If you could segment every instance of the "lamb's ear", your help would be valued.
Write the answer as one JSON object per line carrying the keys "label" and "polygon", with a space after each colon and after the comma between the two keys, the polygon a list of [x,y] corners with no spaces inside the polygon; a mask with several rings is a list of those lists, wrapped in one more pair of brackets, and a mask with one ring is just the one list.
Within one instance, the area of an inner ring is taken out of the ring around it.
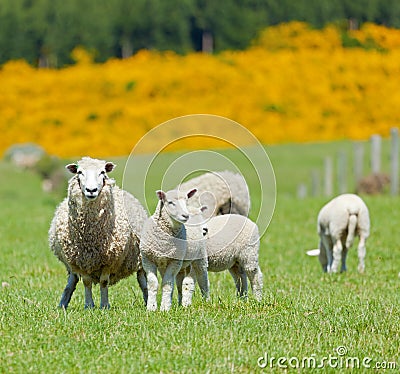
{"label": "lamb's ear", "polygon": [[107,162],[105,166],[105,171],[108,173],[112,171],[113,171],[113,170],[116,166],[115,164],[111,162]]}
{"label": "lamb's ear", "polygon": [[191,198],[197,191],[196,187],[195,189],[190,190],[187,194],[187,198]]}
{"label": "lamb's ear", "polygon": [[159,199],[160,200],[164,202],[166,200],[166,196],[165,192],[161,190],[157,190],[156,193]]}
{"label": "lamb's ear", "polygon": [[64,167],[73,174],[76,174],[77,173],[78,165],[76,164],[69,164]]}

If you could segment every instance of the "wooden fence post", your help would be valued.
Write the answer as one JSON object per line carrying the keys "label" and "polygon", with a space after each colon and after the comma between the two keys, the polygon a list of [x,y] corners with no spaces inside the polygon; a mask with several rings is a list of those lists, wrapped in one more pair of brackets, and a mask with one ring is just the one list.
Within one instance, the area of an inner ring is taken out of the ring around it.
{"label": "wooden fence post", "polygon": [[393,128],[390,130],[391,136],[391,173],[390,177],[391,183],[391,194],[393,195],[397,195],[399,190],[399,149],[398,128]]}
{"label": "wooden fence post", "polygon": [[346,154],[343,150],[338,153],[338,162],[337,166],[338,166],[337,170],[338,174],[338,190],[340,194],[347,192],[347,166],[346,168],[347,160]]}
{"label": "wooden fence post", "polygon": [[325,169],[324,176],[324,192],[325,196],[332,196],[333,192],[333,167],[332,158],[330,157],[326,157],[324,161],[324,171]]}
{"label": "wooden fence post", "polygon": [[311,180],[312,184],[311,185],[311,195],[314,197],[319,196],[320,192],[319,190],[320,188],[320,176],[318,170],[312,170],[311,175]]}
{"label": "wooden fence post", "polygon": [[354,180],[356,188],[363,175],[364,153],[364,143],[360,141],[361,142],[355,142],[354,145]]}
{"label": "wooden fence post", "polygon": [[381,136],[379,135],[372,135],[371,138],[371,170],[373,174],[378,174],[381,170]]}

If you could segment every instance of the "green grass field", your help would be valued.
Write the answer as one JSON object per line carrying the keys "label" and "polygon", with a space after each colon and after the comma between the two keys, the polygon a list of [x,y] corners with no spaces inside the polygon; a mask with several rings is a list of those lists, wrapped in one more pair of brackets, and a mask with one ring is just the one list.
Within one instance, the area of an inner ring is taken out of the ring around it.
{"label": "green grass field", "polygon": [[[323,157],[327,154],[335,155],[341,148],[351,151],[351,142],[339,143],[276,146],[267,148],[277,176],[277,201],[274,217],[267,232],[261,240],[260,263],[264,276],[264,298],[260,304],[251,297],[246,301],[236,299],[232,280],[228,272],[210,275],[212,300],[204,304],[197,292],[192,307],[185,309],[178,307],[175,299],[171,312],[148,313],[144,307],[135,277],[124,280],[110,289],[111,310],[84,310],[83,284],[79,283],[67,312],[56,307],[67,279],[65,269],[49,250],[47,242],[47,231],[59,197],[44,194],[41,190],[40,181],[33,173],[19,171],[4,162],[0,162],[0,173],[3,178],[0,187],[0,233],[1,251],[0,280],[3,284],[0,291],[0,373],[103,373],[243,373],[301,371],[290,367],[297,365],[322,365],[314,372],[342,372],[346,365],[361,367],[357,372],[371,372],[365,367],[392,366],[394,362],[400,369],[400,293],[398,235],[400,220],[400,197],[381,196],[364,198],[370,209],[372,225],[371,236],[367,244],[366,274],[357,274],[357,259],[355,247],[349,253],[347,274],[323,275],[317,259],[305,256],[305,250],[317,247],[316,218],[318,211],[327,200],[323,197],[296,199],[297,183],[308,182],[311,169],[322,168]],[[124,159],[117,159],[116,181],[121,181]],[[94,289],[95,302],[99,303],[99,289],[97,285]],[[388,161],[384,156],[384,168]]]}

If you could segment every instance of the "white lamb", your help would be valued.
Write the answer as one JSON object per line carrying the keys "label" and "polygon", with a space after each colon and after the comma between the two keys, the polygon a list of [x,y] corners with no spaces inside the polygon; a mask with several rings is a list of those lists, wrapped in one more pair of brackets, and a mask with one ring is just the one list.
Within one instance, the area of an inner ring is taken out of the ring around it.
{"label": "white lamb", "polygon": [[217,172],[209,172],[189,180],[181,184],[177,187],[181,191],[187,191],[193,188],[198,189],[197,199],[192,199],[188,204],[193,207],[207,206],[206,216],[209,217],[230,213],[248,216],[250,208],[250,199],[249,190],[246,182],[242,175],[228,171],[219,171]]}
{"label": "white lamb", "polygon": [[365,269],[366,241],[370,233],[370,221],[368,209],[364,202],[359,196],[352,194],[342,194],[333,199],[324,206],[320,211],[318,217],[318,233],[320,237],[319,250],[315,255],[319,255],[319,259],[323,269],[326,272],[336,273],[341,262],[341,271],[346,271],[346,258],[348,251],[353,243],[355,235],[359,235],[358,254],[359,261],[358,270],[361,274]]}
{"label": "white lamb", "polygon": [[[157,269],[160,273],[162,278],[162,299],[160,309],[165,312],[170,309],[172,305],[172,300],[175,278],[178,274],[183,266],[189,265],[191,261],[187,254],[187,235],[184,223],[189,219],[189,214],[187,210],[187,200],[196,193],[196,189],[193,189],[188,192],[183,194],[177,190],[172,190],[167,192],[159,191],[156,192],[159,199],[155,212],[146,222],[143,229],[141,238],[140,247],[143,267],[147,275],[148,291],[147,309],[153,311],[157,309],[157,302],[156,298],[158,288]],[[195,275],[203,285],[205,296],[208,294],[208,279],[206,265],[199,269],[199,273]]]}
{"label": "white lamb", "polygon": [[[248,289],[247,280],[247,276],[249,278],[253,293],[256,300],[260,301],[262,298],[263,278],[258,259],[259,253],[259,231],[257,225],[248,218],[241,215],[233,214],[224,215],[213,217],[203,226],[206,239],[206,247],[208,258],[208,272],[220,272],[228,269],[234,280],[238,295],[246,298]],[[194,218],[202,213],[199,210],[196,212],[192,210]]]}
{"label": "white lamb", "polygon": [[59,306],[66,309],[81,276],[85,289],[85,308],[94,308],[94,302],[92,296],[92,283],[100,283],[101,298],[100,303],[100,308],[109,308],[108,291],[108,286],[112,285],[136,271],[145,302],[147,298],[147,288],[145,274],[141,266],[139,247],[140,233],[147,216],[146,212],[140,203],[132,195],[116,186],[114,180],[108,178],[107,174],[113,170],[115,165],[110,162],[84,157],[76,164],[70,164],[65,167],[74,175],[70,180],[68,187],[68,197],[57,207],[49,232],[49,242],[51,250],[66,267],[68,272],[68,282],[62,295]]}

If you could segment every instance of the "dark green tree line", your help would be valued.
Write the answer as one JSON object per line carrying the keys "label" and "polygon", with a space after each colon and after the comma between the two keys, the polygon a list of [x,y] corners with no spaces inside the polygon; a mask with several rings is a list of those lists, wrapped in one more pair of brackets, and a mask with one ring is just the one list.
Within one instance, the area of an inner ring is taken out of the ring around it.
{"label": "dark green tree line", "polygon": [[305,21],[316,27],[323,27],[326,23],[352,21],[352,25],[359,25],[367,21],[394,27],[400,27],[400,2],[396,0],[226,0],[219,2],[212,0],[6,0],[0,0],[0,64],[12,59],[24,59],[35,65],[60,67],[73,62],[71,58],[71,51],[77,46],[82,46],[92,52],[96,61],[104,61],[111,57],[127,57],[141,49],[171,50],[181,53],[204,50],[209,52],[227,49],[241,49],[246,47],[263,27],[293,20]]}

